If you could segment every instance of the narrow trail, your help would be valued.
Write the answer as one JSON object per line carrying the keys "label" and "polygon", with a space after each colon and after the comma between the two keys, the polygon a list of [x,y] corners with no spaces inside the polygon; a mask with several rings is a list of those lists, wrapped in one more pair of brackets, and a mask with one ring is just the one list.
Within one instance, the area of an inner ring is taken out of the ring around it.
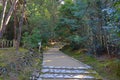
{"label": "narrow trail", "polygon": [[66,55],[60,51],[59,52],[59,48],[50,48],[48,51],[44,52],[43,57],[43,62],[42,71],[41,69],[42,73],[39,78],[38,80],[103,80],[99,78],[94,76],[95,75],[99,75],[95,72],[97,71],[91,70],[93,69],[89,66],[85,64],[70,57]]}

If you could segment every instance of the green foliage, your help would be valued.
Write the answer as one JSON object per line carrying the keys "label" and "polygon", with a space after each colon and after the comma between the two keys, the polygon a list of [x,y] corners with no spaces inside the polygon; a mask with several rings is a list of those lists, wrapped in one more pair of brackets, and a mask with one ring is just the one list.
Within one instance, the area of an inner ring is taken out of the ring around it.
{"label": "green foliage", "polygon": [[83,16],[85,15],[87,6],[88,6],[86,1],[77,0],[75,4],[72,0],[67,1],[69,0],[66,0],[65,3],[66,4],[61,5],[60,10],[59,8],[60,13],[60,17],[58,25],[56,28],[58,35],[70,42],[72,47],[75,48],[75,46],[78,48],[80,48],[80,46],[83,47],[84,45],[85,40],[86,42],[85,37],[84,39],[86,32],[85,34],[86,30],[85,31],[86,26],[84,24],[86,23],[84,19],[82,18],[86,18]]}
{"label": "green foliage", "polygon": [[[112,53],[111,49],[110,47],[107,51],[107,48],[113,44],[117,44],[120,42],[116,41],[115,43],[110,43],[110,42],[114,41],[114,40],[119,38],[120,30],[119,25],[120,27],[119,20],[120,20],[119,17],[120,11],[118,5],[119,7],[119,1],[109,1],[93,0],[87,1],[89,0],[74,0],[76,1],[69,0],[65,0],[65,4],[62,4],[59,9],[59,16],[60,16],[58,24],[55,30],[58,35],[59,36],[63,39],[64,39],[69,42],[70,42],[72,47],[75,48],[75,46],[78,48],[82,47],[86,47],[87,45],[87,49],[88,47],[90,51],[89,52],[91,53],[100,54],[104,52],[105,51]],[[119,46],[115,46],[118,48],[119,48]],[[110,44],[108,45],[109,42]],[[117,51],[116,54],[118,53]],[[106,6],[107,5],[109,6]],[[84,44],[85,43],[87,44]]]}
{"label": "green foliage", "polygon": [[33,48],[38,46],[37,42],[38,43],[40,41],[42,41],[42,45],[46,45],[49,39],[53,39],[55,36],[54,28],[55,28],[57,20],[57,16],[56,16],[58,4],[57,0],[40,0],[36,1],[28,1],[27,4],[28,5],[27,8],[26,14],[28,17],[27,16],[28,22],[28,23],[23,29],[23,43],[25,47],[29,47]]}
{"label": "green foliage", "polygon": [[76,42],[74,43],[80,44],[85,41],[85,38],[83,37],[81,37],[77,35],[71,35],[69,38],[69,40],[72,42]]}
{"label": "green foliage", "polygon": [[[39,29],[36,31],[39,31],[38,35],[40,35],[42,40],[42,42],[43,44],[48,42],[48,40],[54,38],[55,35],[54,30],[54,29],[56,25],[57,19],[56,12],[57,14],[57,9],[58,5],[56,4],[58,4],[57,0],[40,0],[36,1],[28,1],[27,11],[28,19],[28,27],[26,27],[25,33],[27,30],[28,34],[27,32],[28,35],[34,34],[33,30],[37,29],[35,28]],[[33,40],[29,42],[34,42]],[[35,32],[35,35],[34,36],[37,34]],[[34,40],[35,37],[33,37]]]}
{"label": "green foliage", "polygon": [[41,40],[41,37],[39,29],[35,28],[34,29],[30,35],[27,31],[26,33],[25,31],[23,39],[24,47],[33,48],[39,47],[38,46],[38,42],[42,41]]}
{"label": "green foliage", "polygon": [[72,35],[68,38],[70,42],[73,49],[77,49],[85,47],[86,38],[85,37],[81,37],[77,35]]}
{"label": "green foliage", "polygon": [[70,1],[72,0],[68,1],[70,0],[66,0],[64,5],[61,5],[60,9],[59,7],[60,15],[62,18],[68,18],[72,17],[72,11],[71,13],[72,9],[72,6],[74,6],[73,2]]}

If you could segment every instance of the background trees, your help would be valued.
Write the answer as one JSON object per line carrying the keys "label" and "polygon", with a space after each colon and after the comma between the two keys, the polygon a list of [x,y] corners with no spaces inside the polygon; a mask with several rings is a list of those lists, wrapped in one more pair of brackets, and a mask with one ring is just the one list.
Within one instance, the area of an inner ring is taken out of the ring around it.
{"label": "background trees", "polygon": [[[120,10],[118,6],[119,6],[119,1],[109,0],[81,0],[64,0],[64,5],[63,3],[62,5],[60,0],[39,0],[35,1],[35,0],[31,1],[27,0],[26,1],[16,0],[3,0],[2,6],[0,6],[1,14],[1,36],[4,35],[3,37],[9,39],[14,39],[16,42],[16,48],[18,48],[19,44],[19,43],[23,43],[20,45],[24,45],[24,47],[32,47],[30,48],[37,47],[37,42],[42,41],[44,45],[45,43],[46,45],[49,40],[54,40],[59,39],[63,41],[69,42],[71,47],[73,48],[73,50],[81,48],[87,48],[89,53],[92,54],[100,54],[104,52],[110,55],[112,52],[112,54],[120,52],[119,51],[119,14]],[[21,37],[21,36],[22,34],[22,41],[20,41]],[[8,37],[8,34],[12,34],[10,35]],[[25,4],[27,4],[26,8]],[[14,29],[14,31],[11,30]]]}
{"label": "background trees", "polygon": [[[74,0],[76,1],[69,0],[65,0],[65,4],[61,5],[60,10],[60,18],[58,23],[58,27],[56,28],[58,35],[70,42],[70,45],[74,48],[72,49],[87,48],[89,53],[97,55],[96,54],[100,55],[105,52],[106,53],[110,55],[111,54],[117,54],[119,51],[119,35],[118,37],[119,29],[119,18],[116,16],[120,14],[119,13],[118,7],[115,6],[118,5],[119,1],[98,0],[90,0],[92,1],[84,0],[85,1],[79,0]],[[65,35],[63,33],[64,31]]]}
{"label": "background trees", "polygon": [[[39,2],[37,1],[29,1],[28,4],[27,11],[28,9],[27,14],[28,18],[26,19],[28,19],[28,23],[27,27],[25,27],[24,31],[25,33],[23,38],[23,42],[26,43],[23,45],[32,45],[28,47],[31,47],[33,48],[33,46],[35,47],[39,46],[36,44],[40,41],[42,41],[42,45],[46,45],[48,43],[49,39],[54,39],[55,37],[55,33],[54,29],[56,25],[57,21],[57,10],[58,4],[59,4],[57,0],[39,0]],[[26,32],[27,30],[27,34]]]}
{"label": "background trees", "polygon": [[[2,11],[1,15],[2,13],[1,20],[1,24],[0,33],[0,37],[1,39],[4,34],[5,34],[7,26],[8,26],[8,22],[9,23],[13,13],[14,11],[14,22],[13,20],[14,26],[14,33],[15,37],[14,38],[15,42],[14,46],[15,45],[17,51],[18,49],[20,44],[21,38],[21,32],[22,34],[21,29],[22,28],[25,15],[24,13],[25,13],[26,0],[21,1],[17,0],[4,0],[0,3],[2,3],[2,9],[3,7]],[[16,29],[16,28],[18,28],[17,32]],[[15,27],[18,26],[20,27]],[[8,34],[10,34],[9,32]]]}
{"label": "background trees", "polygon": [[[42,0],[34,1],[36,0],[31,1],[27,0],[26,1],[12,0],[10,1],[6,0],[4,1],[3,2],[4,6],[1,6],[3,13],[1,20],[1,23],[2,28],[8,27],[7,28],[7,29],[1,30],[1,38],[3,34],[4,35],[3,37],[7,39],[11,39],[11,41],[14,37],[15,43],[17,45],[15,45],[18,50],[19,43],[21,43],[23,42],[24,45],[32,45],[28,47],[30,47],[33,48],[33,45],[37,48],[37,44],[40,40],[41,41],[46,44],[47,43],[49,39],[53,39],[55,36],[54,28],[55,28],[57,21],[57,11],[59,3],[59,1],[57,0],[52,0],[48,1],[46,0]],[[4,22],[3,23],[7,25],[5,27],[3,27],[2,22],[2,21],[7,21],[2,19],[4,19],[4,14],[5,15],[6,20],[7,18],[9,23],[8,25]],[[24,4],[27,4],[27,6],[26,6],[23,11]],[[9,13],[9,18],[6,17],[7,16],[7,12]],[[21,39],[21,35],[23,36],[22,41],[22,42],[20,41]],[[33,37],[34,41],[30,39],[32,39]],[[5,9],[4,9],[5,7],[7,8]],[[8,10],[10,11],[8,12],[7,9]],[[12,35],[8,36],[10,34]],[[35,46],[34,43],[35,45],[36,43],[36,46]],[[8,5],[7,3],[8,1]],[[12,34],[10,33],[14,33]],[[6,2],[6,5],[5,4]],[[6,10],[6,13],[5,12]],[[12,31],[13,30],[15,31]]]}

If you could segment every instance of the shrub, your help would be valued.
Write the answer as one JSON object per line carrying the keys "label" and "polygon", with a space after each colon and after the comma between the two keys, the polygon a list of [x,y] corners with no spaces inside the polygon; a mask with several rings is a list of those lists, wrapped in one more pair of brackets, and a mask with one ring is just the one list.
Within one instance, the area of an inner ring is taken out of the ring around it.
{"label": "shrub", "polygon": [[27,32],[24,33],[23,37],[23,41],[24,47],[30,48],[34,48],[38,47],[38,42],[42,41],[41,40],[41,37],[39,29],[35,28],[32,32],[32,34],[30,34]]}
{"label": "shrub", "polygon": [[71,44],[71,46],[74,50],[78,50],[77,49],[85,47],[85,43],[86,39],[85,37],[81,37],[77,35],[73,35],[68,38]]}

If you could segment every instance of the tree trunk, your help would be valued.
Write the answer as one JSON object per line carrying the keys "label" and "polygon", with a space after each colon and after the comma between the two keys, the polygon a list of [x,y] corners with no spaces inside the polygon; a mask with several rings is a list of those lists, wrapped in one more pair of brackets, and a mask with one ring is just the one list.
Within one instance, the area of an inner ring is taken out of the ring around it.
{"label": "tree trunk", "polygon": [[19,49],[21,38],[22,26],[23,26],[24,16],[25,7],[26,3],[25,2],[27,1],[24,0],[22,11],[21,20],[20,18],[19,26],[19,30],[17,38],[17,44],[16,49],[18,52]]}
{"label": "tree trunk", "polygon": [[13,46],[16,47],[17,35],[16,31],[17,23],[17,18],[16,11],[16,7],[15,5],[14,14],[14,41]]}
{"label": "tree trunk", "polygon": [[[11,6],[7,15],[6,14],[6,18],[5,15],[4,10],[3,12],[3,22],[1,26],[0,33],[0,38],[1,38],[4,32],[9,21],[13,12],[16,5],[19,0],[15,0]],[[7,7],[7,4],[6,5]],[[5,10],[6,10],[6,9],[5,8]],[[4,18],[5,17],[5,20]]]}

